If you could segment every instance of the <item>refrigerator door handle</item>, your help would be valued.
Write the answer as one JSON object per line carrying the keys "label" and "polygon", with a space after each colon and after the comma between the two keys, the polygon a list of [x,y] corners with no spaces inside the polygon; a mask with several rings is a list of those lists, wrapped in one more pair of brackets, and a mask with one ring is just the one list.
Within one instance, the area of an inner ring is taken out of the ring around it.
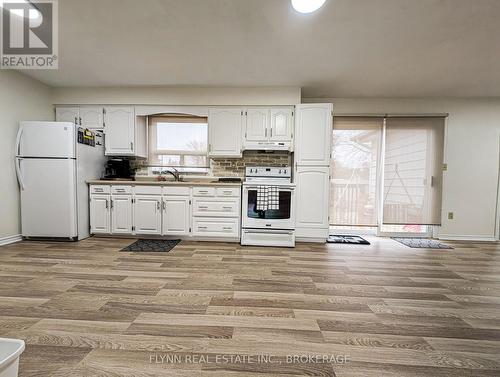
{"label": "refrigerator door handle", "polygon": [[19,156],[20,154],[20,145],[21,139],[23,132],[23,127],[20,127],[17,134],[15,148],[16,148],[15,151],[16,156]]}
{"label": "refrigerator door handle", "polygon": [[22,179],[21,168],[20,166],[22,158],[16,158],[15,161],[16,174],[19,185],[22,191],[23,190],[24,192],[25,187]]}

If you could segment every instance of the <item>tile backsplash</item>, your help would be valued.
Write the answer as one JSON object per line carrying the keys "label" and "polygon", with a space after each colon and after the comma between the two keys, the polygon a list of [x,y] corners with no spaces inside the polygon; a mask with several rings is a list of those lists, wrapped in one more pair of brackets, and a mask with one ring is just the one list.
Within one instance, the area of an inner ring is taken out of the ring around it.
{"label": "tile backsplash", "polygon": [[243,157],[238,159],[227,159],[223,158],[219,159],[211,159],[211,170],[213,176],[220,177],[244,177],[246,167],[261,166],[282,167],[291,165],[291,153],[284,151],[275,151],[271,153],[259,151],[243,151]]}

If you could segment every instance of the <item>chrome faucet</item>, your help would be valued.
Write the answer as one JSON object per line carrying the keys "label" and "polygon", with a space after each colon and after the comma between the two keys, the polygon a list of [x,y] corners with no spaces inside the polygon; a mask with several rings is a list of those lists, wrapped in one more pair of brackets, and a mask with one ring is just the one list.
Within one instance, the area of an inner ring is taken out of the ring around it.
{"label": "chrome faucet", "polygon": [[[164,171],[166,173],[170,174],[174,176],[175,181],[180,181],[180,173],[177,169],[173,167],[169,167],[169,169],[173,169],[173,171],[169,170]],[[161,172],[163,173],[163,171]]]}

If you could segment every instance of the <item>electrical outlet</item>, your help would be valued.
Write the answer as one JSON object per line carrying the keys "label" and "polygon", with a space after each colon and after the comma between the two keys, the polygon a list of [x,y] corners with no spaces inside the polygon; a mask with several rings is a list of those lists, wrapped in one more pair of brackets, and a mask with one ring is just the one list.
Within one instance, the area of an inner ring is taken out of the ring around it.
{"label": "electrical outlet", "polygon": [[443,171],[447,171],[448,169],[448,165],[449,164],[445,163],[443,165]]}
{"label": "electrical outlet", "polygon": [[453,220],[454,216],[454,213],[452,212],[448,212],[448,218],[449,220]]}

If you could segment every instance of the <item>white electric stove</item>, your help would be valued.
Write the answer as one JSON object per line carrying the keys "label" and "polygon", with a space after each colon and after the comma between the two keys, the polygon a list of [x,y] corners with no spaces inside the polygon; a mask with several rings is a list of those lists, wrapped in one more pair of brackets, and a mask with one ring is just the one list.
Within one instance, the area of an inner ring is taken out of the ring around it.
{"label": "white electric stove", "polygon": [[[247,167],[243,185],[242,206],[242,231],[241,244],[244,245],[290,247],[295,247],[295,186],[291,181],[291,167]],[[279,196],[278,205],[278,209],[270,209],[263,211],[257,209],[257,200],[259,187],[276,187]]]}

